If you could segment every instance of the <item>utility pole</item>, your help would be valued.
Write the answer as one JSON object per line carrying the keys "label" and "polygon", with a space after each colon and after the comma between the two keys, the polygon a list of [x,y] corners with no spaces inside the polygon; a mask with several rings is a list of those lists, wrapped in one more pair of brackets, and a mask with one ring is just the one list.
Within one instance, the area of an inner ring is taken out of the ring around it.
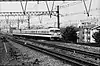
{"label": "utility pole", "polygon": [[60,23],[59,12],[59,6],[57,6],[57,23],[59,29],[60,27]]}
{"label": "utility pole", "polygon": [[30,29],[30,15],[28,15],[28,29]]}

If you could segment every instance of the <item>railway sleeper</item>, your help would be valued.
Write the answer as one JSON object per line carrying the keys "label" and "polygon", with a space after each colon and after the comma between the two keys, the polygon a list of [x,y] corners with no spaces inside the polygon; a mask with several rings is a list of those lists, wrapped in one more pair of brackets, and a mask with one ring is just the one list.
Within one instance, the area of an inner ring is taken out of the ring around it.
{"label": "railway sleeper", "polygon": [[75,54],[75,53],[74,52],[74,54]]}
{"label": "railway sleeper", "polygon": [[[89,56],[83,54],[75,53],[75,51],[72,51],[74,52],[70,52],[72,53],[70,54],[71,53],[68,54],[78,58],[80,58],[91,62],[95,62],[96,63],[98,61],[94,59],[96,58]],[[50,48],[46,46],[44,47],[40,46],[40,47],[51,50],[52,51],[60,52],[60,53],[64,54],[66,53],[62,53],[62,49],[58,49],[56,48],[50,49],[52,48],[48,49]],[[66,52],[67,52],[67,51],[66,50]]]}

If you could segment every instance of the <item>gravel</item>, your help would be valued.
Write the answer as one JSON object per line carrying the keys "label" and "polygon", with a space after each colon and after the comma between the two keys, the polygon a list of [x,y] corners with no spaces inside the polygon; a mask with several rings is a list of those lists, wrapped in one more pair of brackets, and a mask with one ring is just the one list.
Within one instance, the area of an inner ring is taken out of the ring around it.
{"label": "gravel", "polygon": [[[33,50],[23,46],[16,43],[14,43],[11,41],[9,42],[15,47],[19,49],[21,54],[26,56],[22,56],[19,61],[20,62],[26,65],[33,65],[34,64],[34,66],[36,65],[37,66],[71,66],[71,64],[65,63],[64,62],[59,60],[47,55],[40,52],[38,52],[35,50]],[[37,58],[39,61],[39,62],[35,64],[33,63],[36,61]]]}

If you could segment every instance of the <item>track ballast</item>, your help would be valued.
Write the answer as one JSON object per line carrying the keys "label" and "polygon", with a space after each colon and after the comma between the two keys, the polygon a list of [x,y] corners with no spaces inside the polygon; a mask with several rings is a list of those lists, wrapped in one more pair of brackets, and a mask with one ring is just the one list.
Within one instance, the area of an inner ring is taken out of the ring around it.
{"label": "track ballast", "polygon": [[[31,42],[26,42],[26,40],[16,39],[9,38],[10,39],[13,41],[17,43],[20,44],[21,44],[28,47],[39,51],[53,56],[64,60],[69,61],[72,63],[76,64],[77,65],[82,65],[83,66],[85,63],[85,66],[88,65],[98,66],[99,64],[99,62],[100,58],[98,54],[89,53],[84,51],[77,50],[68,48],[65,48],[60,46],[49,44],[44,43],[36,41]],[[70,54],[71,52],[73,55],[72,56],[65,53],[62,53],[65,52],[66,52]],[[74,57],[76,56],[73,56],[78,54],[79,56],[82,55],[81,57]],[[88,58],[90,60],[91,58],[91,61],[88,61],[86,58]],[[84,58],[80,58],[83,57],[84,57]],[[32,43],[34,42],[34,44]],[[64,51],[62,52],[60,51]]]}

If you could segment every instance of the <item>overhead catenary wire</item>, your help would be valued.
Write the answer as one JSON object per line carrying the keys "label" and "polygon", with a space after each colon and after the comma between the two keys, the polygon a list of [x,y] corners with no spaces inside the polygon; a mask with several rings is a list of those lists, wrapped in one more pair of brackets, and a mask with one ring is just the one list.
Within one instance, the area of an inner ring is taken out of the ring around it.
{"label": "overhead catenary wire", "polygon": [[[84,11],[82,12],[78,12],[66,14],[60,14],[62,13],[58,14],[62,17],[68,16],[72,16],[82,14],[86,14],[86,12]],[[96,8],[94,9],[90,9],[91,13],[93,11],[99,11],[100,9],[100,8]],[[52,14],[54,16],[58,16],[56,14]],[[99,16],[100,16],[100,15],[96,15]],[[91,16],[91,15],[90,14],[90,16]]]}
{"label": "overhead catenary wire", "polygon": [[[42,23],[42,19],[43,17],[44,16],[40,17],[42,15],[39,15],[38,18],[40,23]],[[33,7],[35,7],[40,4],[38,2],[40,1],[37,1],[37,5],[36,3]],[[37,6],[37,8],[38,8],[38,7]],[[37,9],[36,8],[36,10],[37,10]]]}
{"label": "overhead catenary wire", "polygon": [[[67,14],[63,15],[64,14],[60,14],[61,17],[67,16],[71,16],[81,14],[86,14],[86,12],[84,10],[83,12],[79,12]],[[96,11],[100,10],[100,8],[96,8],[94,9],[90,9],[91,13],[92,11]]]}
{"label": "overhead catenary wire", "polygon": [[[69,3],[67,1],[67,5],[62,5],[66,2],[64,2],[59,5],[60,9],[73,6],[77,5],[83,2],[81,0],[80,2],[77,2]],[[63,14],[59,14],[61,16],[65,16]],[[91,2],[89,8],[90,9],[92,1]],[[57,7],[53,8],[56,9],[56,8]],[[89,12],[89,10],[86,11]],[[88,0],[84,0],[86,1]],[[84,14],[85,14],[85,13],[84,12]],[[89,15],[89,14],[88,13],[88,15]]]}
{"label": "overhead catenary wire", "polygon": [[[60,4],[59,7],[60,9],[69,7],[77,5],[83,2],[81,2],[80,0],[80,2],[76,2],[70,3],[67,2],[67,5],[65,2]],[[56,8],[57,7],[53,8],[56,9]],[[64,4],[66,5],[63,5]]]}
{"label": "overhead catenary wire", "polygon": [[[60,16],[65,17],[63,16],[67,16],[71,15],[69,16],[74,15],[81,14],[87,14],[87,16],[91,16],[89,14],[90,11],[93,11],[100,10],[100,8],[96,8],[95,10],[93,9],[91,9],[92,0],[91,0],[89,5],[89,9],[88,10],[85,2],[86,1],[88,0],[83,0],[84,5],[85,7],[86,13],[85,12],[84,10],[84,12],[80,12],[67,14],[66,15],[60,14]],[[79,3],[80,3],[80,2],[79,1]]]}

